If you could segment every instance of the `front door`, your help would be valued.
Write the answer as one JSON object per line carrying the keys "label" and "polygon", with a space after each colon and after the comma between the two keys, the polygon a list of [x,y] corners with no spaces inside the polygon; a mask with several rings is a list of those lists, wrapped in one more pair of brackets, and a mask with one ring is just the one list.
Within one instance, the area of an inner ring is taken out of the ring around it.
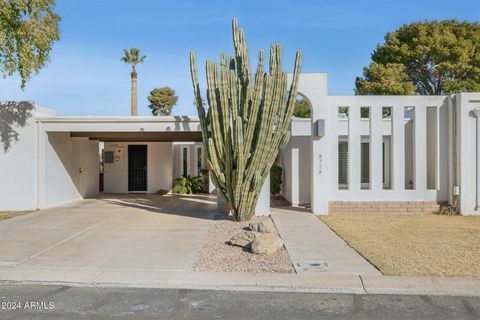
{"label": "front door", "polygon": [[143,192],[147,191],[147,145],[128,145],[128,192]]}

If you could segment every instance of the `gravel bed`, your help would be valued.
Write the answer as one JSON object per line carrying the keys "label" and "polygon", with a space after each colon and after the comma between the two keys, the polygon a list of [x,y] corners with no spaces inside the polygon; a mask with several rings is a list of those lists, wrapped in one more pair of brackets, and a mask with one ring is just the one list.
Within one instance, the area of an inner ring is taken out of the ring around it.
{"label": "gravel bed", "polygon": [[246,228],[250,222],[257,222],[271,218],[267,217],[253,217],[251,221],[247,222],[235,222],[232,218],[221,215],[214,218],[199,250],[193,269],[195,271],[228,272],[250,272],[255,273],[264,272],[287,273],[294,273],[293,264],[284,246],[272,255],[260,255],[254,254],[241,247],[229,245],[228,242],[232,235]]}

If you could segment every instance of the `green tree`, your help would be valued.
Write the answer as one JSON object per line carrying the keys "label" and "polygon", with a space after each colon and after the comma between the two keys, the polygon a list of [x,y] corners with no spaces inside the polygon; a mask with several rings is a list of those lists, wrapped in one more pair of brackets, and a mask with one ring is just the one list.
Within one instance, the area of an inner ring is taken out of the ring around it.
{"label": "green tree", "polygon": [[149,107],[151,108],[153,115],[157,116],[161,115],[162,116],[167,116],[171,114],[172,109],[176,104],[179,98],[175,95],[175,91],[169,87],[163,87],[161,88],[156,88],[151,91],[148,100],[150,103]]}
{"label": "green tree", "polygon": [[55,0],[34,1],[30,0],[18,0],[14,1],[4,0],[0,0],[0,69],[4,78],[18,72],[21,79],[21,88],[23,89],[33,73],[38,73],[46,64],[50,58],[50,54],[54,42],[60,40],[58,25],[61,18],[54,12]]}
{"label": "green tree", "polygon": [[123,56],[120,60],[132,66],[131,79],[131,115],[136,117],[137,113],[137,78],[136,65],[144,62],[146,56],[140,54],[140,49],[136,48],[131,48],[130,50],[124,49],[123,52]]}
{"label": "green tree", "polygon": [[311,116],[311,109],[310,105],[308,101],[302,97],[298,98],[298,96],[295,103],[294,111],[293,115],[296,117],[303,118],[310,118]]}
{"label": "green tree", "polygon": [[435,95],[450,94],[463,91],[480,91],[480,22],[459,22],[455,20],[442,21],[420,22],[404,25],[397,30],[386,35],[384,44],[378,45],[372,56],[372,62],[369,67],[364,68],[363,77],[356,77],[355,88],[356,94],[387,94],[402,95],[416,93],[423,95]]}

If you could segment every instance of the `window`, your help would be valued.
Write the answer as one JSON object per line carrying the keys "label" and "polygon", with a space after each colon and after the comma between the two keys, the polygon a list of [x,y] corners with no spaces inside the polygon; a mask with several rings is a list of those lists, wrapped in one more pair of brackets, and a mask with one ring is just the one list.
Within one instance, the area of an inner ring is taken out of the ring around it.
{"label": "window", "polygon": [[361,145],[361,188],[364,189],[369,189],[370,177],[370,143],[368,142],[362,142]]}
{"label": "window", "polygon": [[339,189],[348,189],[348,141],[339,141],[338,144],[338,181]]}
{"label": "window", "polygon": [[104,162],[107,163],[113,163],[114,161],[114,152],[112,151],[104,151]]}
{"label": "window", "polygon": [[187,176],[188,174],[188,147],[182,147],[182,174],[183,176]]}

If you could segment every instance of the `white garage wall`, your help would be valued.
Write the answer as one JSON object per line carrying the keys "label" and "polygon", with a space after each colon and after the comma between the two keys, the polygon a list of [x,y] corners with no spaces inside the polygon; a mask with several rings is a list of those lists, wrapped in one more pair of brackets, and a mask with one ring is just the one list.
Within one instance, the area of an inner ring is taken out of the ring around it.
{"label": "white garage wall", "polygon": [[44,169],[43,181],[44,181],[43,187],[40,188],[41,200],[41,207],[48,207],[64,203],[81,198],[74,180],[76,180],[74,167],[72,161],[73,143],[68,132],[56,132],[52,133],[43,133],[42,136],[44,145],[43,150],[44,157],[40,167]]}
{"label": "white garage wall", "polygon": [[100,162],[99,149],[99,141],[91,141],[87,139],[77,139],[73,139],[73,154],[72,159],[73,165],[73,169],[77,174],[74,180],[78,191],[82,198],[89,198],[97,196],[99,193],[99,166]]}
{"label": "white garage wall", "polygon": [[154,193],[160,190],[171,190],[172,186],[172,143],[168,142],[128,143],[117,142],[111,143],[105,142],[105,151],[115,151],[116,148],[122,148],[123,152],[122,159],[123,163],[120,168],[116,169],[114,164],[105,164],[104,169],[104,193],[128,193],[128,145],[147,145],[147,193]]}
{"label": "white garage wall", "polygon": [[94,197],[98,194],[99,166],[98,141],[92,141],[85,139],[71,138],[69,132],[51,132],[42,134],[45,136],[43,152],[44,156],[41,167],[44,171],[40,191],[42,208],[61,204],[84,198]]}
{"label": "white garage wall", "polygon": [[[2,132],[2,135],[16,133],[18,136],[18,141],[12,141],[10,148],[5,152],[4,145],[0,140],[0,211],[31,210],[36,210],[39,206],[37,187],[38,185],[38,156],[39,150],[38,146],[37,131],[40,129],[35,117],[47,116],[51,116],[55,115],[55,111],[47,108],[41,107],[34,103],[29,104],[19,104],[17,108],[10,108],[11,112],[3,111],[1,120],[5,121],[6,125],[0,127],[2,131],[11,131],[9,132]],[[27,119],[25,127],[14,126],[14,123],[9,121],[15,119],[19,114],[23,114]]]}
{"label": "white garage wall", "polygon": [[19,210],[32,210],[36,209],[36,164],[35,160],[36,142],[36,132],[35,121],[31,119],[26,127],[15,129],[19,135],[19,140],[11,146],[7,152],[4,151],[3,144],[0,143],[0,211]]}

